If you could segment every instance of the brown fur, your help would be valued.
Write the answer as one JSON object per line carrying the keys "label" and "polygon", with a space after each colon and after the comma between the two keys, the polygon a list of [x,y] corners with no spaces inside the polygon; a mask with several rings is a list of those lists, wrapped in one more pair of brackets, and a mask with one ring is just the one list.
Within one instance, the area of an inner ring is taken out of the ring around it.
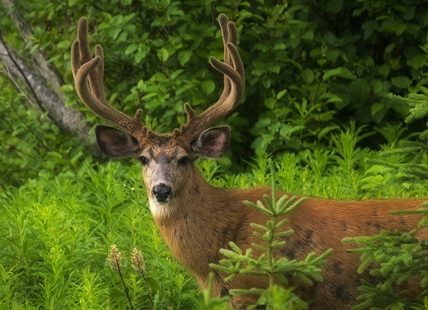
{"label": "brown fur", "polygon": [[[359,256],[347,252],[350,245],[342,242],[343,238],[376,234],[383,229],[393,231],[409,231],[417,226],[420,216],[392,216],[387,211],[401,209],[419,209],[424,199],[348,201],[338,201],[313,198],[307,198],[305,202],[286,217],[289,221],[288,228],[295,232],[287,239],[287,244],[282,250],[283,255],[290,259],[303,259],[313,250],[318,255],[330,248],[334,249],[322,271],[324,281],[311,287],[296,281],[290,285],[297,285],[296,292],[306,301],[312,302],[311,309],[349,309],[356,303],[357,289],[360,277],[356,272],[360,264]],[[218,263],[221,257],[219,252],[220,248],[228,248],[228,242],[233,241],[243,250],[249,248],[252,243],[258,241],[253,235],[250,223],[266,224],[267,218],[241,202],[245,200],[255,202],[271,192],[270,188],[264,187],[247,190],[225,190],[212,187],[205,181],[193,164],[186,188],[175,197],[180,206],[174,206],[175,212],[167,217],[155,217],[155,221],[168,245],[176,258],[193,273],[201,288],[206,288],[209,272],[214,271],[209,267],[209,263]],[[260,278],[242,276],[227,284],[221,279],[225,276],[216,272],[213,294],[217,296],[232,288],[245,288],[258,287],[267,283]],[[233,306],[244,306],[253,301],[249,296],[240,296],[233,299]],[[426,239],[428,235],[426,230],[419,233],[420,239]]]}

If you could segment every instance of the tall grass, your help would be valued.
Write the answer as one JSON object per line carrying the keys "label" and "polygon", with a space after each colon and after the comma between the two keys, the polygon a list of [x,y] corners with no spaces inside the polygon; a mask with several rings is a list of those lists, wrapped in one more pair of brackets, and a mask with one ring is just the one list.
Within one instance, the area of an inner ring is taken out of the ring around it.
{"label": "tall grass", "polygon": [[[0,309],[130,309],[190,309],[208,308],[209,301],[200,294],[193,279],[174,259],[164,243],[151,217],[139,167],[134,163],[112,161],[106,164],[94,166],[88,163],[83,164],[76,172],[63,173],[52,179],[40,177],[36,180],[30,180],[20,188],[8,188],[0,194]],[[356,144],[365,134],[351,126],[334,137],[330,148],[303,151],[299,153],[286,153],[275,158],[277,188],[293,195],[312,196],[336,199],[399,198],[426,196],[426,183],[407,183],[399,185],[388,182],[391,173],[375,163],[382,151],[360,150]],[[198,166],[211,184],[220,187],[247,188],[262,185],[269,185],[271,178],[268,165],[269,155],[259,154],[251,163],[249,169],[241,174],[231,174],[211,161],[199,161]],[[110,249],[115,245],[121,254],[120,267],[122,278],[118,276],[118,271],[111,267]],[[141,254],[144,270],[134,270],[132,259],[134,248]],[[400,158],[389,157],[395,165]]]}
{"label": "tall grass", "polygon": [[[183,295],[193,295],[196,291],[196,286],[189,276],[173,258],[163,242],[151,218],[145,193],[137,169],[129,167],[118,162],[111,162],[104,166],[100,166],[96,169],[88,165],[84,166],[78,174],[67,173],[59,176],[52,180],[32,181],[19,189],[11,188],[0,196],[0,211],[0,304],[2,308],[18,307],[24,309],[40,308],[47,309],[125,309],[127,305],[124,289],[116,272],[111,268],[108,259],[111,245],[116,245],[122,253],[121,267],[131,299],[137,309],[149,309],[150,294],[157,308],[191,309],[192,305],[187,302]],[[134,248],[139,249],[146,263],[147,285],[141,275],[132,269],[131,258]]]}

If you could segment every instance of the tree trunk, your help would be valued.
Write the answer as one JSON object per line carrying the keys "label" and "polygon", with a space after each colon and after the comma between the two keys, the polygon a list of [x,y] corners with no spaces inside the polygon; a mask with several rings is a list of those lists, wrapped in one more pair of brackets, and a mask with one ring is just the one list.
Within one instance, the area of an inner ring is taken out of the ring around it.
{"label": "tree trunk", "polygon": [[[63,83],[61,76],[53,66],[49,64],[42,52],[36,49],[31,56],[31,64],[32,68],[25,62],[23,58],[10,48],[4,41],[0,34],[0,58],[3,66],[9,77],[18,88],[23,88],[19,85],[24,85],[25,90],[22,90],[33,105],[37,105],[41,112],[47,112],[50,119],[58,125],[61,130],[78,135],[84,141],[88,141],[89,137],[88,133],[91,128],[90,124],[86,122],[84,114],[70,107],[66,106],[64,97],[60,90]],[[14,0],[2,0],[2,4],[17,28],[23,41],[26,45],[31,42],[32,30],[22,14],[18,11]]]}

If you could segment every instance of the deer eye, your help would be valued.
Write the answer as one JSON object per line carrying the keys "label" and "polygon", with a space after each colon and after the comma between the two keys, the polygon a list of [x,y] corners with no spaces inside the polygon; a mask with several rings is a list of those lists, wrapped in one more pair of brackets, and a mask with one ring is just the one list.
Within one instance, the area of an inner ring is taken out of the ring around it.
{"label": "deer eye", "polygon": [[149,160],[145,157],[144,156],[140,156],[139,159],[139,160],[143,166],[147,165]]}
{"label": "deer eye", "polygon": [[183,157],[180,159],[179,158],[178,164],[182,166],[186,165],[189,161],[190,160],[189,157],[185,156]]}

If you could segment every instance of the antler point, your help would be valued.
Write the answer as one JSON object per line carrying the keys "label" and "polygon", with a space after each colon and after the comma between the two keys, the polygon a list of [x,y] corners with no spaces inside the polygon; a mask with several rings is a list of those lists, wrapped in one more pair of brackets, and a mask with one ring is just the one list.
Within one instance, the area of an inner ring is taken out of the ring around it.
{"label": "antler point", "polygon": [[187,102],[184,106],[185,110],[187,114],[187,116],[189,120],[195,117],[196,115],[195,111],[194,111],[188,103]]}
{"label": "antler point", "polygon": [[143,111],[142,109],[137,109],[137,110],[134,116],[134,119],[141,119],[141,118]]}

